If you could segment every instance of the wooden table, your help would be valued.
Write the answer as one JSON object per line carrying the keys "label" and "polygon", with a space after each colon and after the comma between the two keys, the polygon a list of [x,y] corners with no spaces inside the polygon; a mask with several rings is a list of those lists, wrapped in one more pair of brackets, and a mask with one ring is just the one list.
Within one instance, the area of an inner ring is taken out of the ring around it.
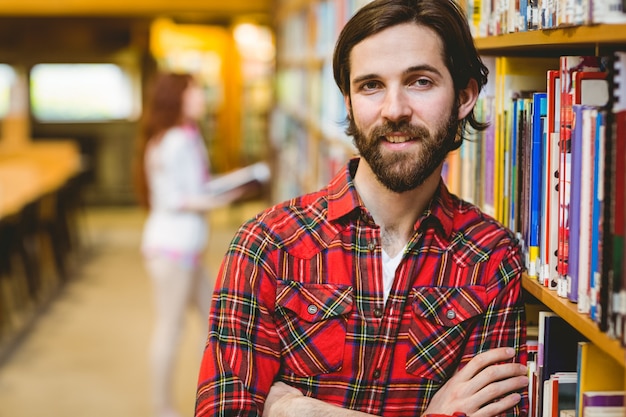
{"label": "wooden table", "polygon": [[76,143],[70,140],[33,141],[26,145],[17,147],[0,147],[0,219],[18,213],[26,205],[47,194],[52,193],[59,189],[70,179],[80,172],[80,153]]}

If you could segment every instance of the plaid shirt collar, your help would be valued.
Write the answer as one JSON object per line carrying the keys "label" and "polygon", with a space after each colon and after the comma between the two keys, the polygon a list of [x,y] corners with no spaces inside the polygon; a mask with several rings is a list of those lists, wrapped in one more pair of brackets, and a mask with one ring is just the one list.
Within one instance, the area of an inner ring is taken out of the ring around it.
{"label": "plaid shirt collar", "polygon": [[[328,221],[335,223],[346,216],[353,215],[357,216],[368,215],[368,211],[357,192],[353,180],[360,158],[352,158],[344,170],[334,177],[329,184],[327,189],[328,195]],[[415,231],[432,227],[437,231],[442,239],[449,241],[454,227],[454,215],[456,199],[452,197],[444,183],[441,179],[439,185],[425,212],[417,220],[414,226]]]}

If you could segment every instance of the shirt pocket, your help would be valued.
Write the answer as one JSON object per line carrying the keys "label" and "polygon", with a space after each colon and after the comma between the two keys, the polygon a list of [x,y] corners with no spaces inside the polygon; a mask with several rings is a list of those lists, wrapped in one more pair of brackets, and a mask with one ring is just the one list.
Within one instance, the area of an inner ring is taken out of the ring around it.
{"label": "shirt pocket", "polygon": [[431,380],[438,383],[443,383],[454,373],[463,352],[467,339],[479,319],[486,310],[486,292],[484,287],[475,286],[445,288],[437,287],[424,287],[412,289],[411,306],[412,319],[409,325],[408,334],[410,345],[407,356],[406,369],[408,373]]}
{"label": "shirt pocket", "polygon": [[340,370],[342,366],[348,317],[353,308],[352,287],[330,284],[305,284],[292,281],[278,280],[275,318],[281,345],[281,355],[285,368],[300,376],[312,376]]}

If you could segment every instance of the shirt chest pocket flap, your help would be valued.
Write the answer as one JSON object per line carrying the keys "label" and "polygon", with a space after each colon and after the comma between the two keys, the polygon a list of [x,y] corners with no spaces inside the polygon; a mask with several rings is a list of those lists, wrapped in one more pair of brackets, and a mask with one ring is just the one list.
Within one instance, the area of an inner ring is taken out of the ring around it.
{"label": "shirt chest pocket flap", "polygon": [[275,321],[281,344],[281,355],[286,370],[301,376],[309,376],[332,372],[341,369],[346,335],[347,319],[353,308],[352,287],[332,284],[305,284],[293,281],[279,280],[277,288]]}
{"label": "shirt chest pocket flap", "polygon": [[407,361],[406,368],[409,373],[439,382],[445,381],[454,370],[462,353],[466,340],[477,320],[485,312],[487,301],[485,288],[480,286],[467,286],[465,287],[422,287],[413,289],[411,306],[413,317],[408,329],[411,346],[407,355]]}

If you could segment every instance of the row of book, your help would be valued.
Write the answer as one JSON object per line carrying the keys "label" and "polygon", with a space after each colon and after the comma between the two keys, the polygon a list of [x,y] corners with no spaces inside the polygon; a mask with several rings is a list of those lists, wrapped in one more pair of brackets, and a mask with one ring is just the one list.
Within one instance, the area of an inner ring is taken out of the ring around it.
{"label": "row of book", "polygon": [[304,2],[297,0],[290,0],[295,6],[290,6],[288,0],[283,8],[287,18],[280,18],[282,23],[279,27],[278,40],[278,48],[281,54],[280,59],[292,61],[306,61],[312,58],[328,58],[332,52],[336,39],[347,20],[359,9],[372,0],[312,0],[308,2]]}
{"label": "row of book", "polygon": [[527,273],[561,296],[577,304],[578,311],[591,317],[602,330],[626,343],[626,276],[623,263],[626,256],[624,245],[625,226],[626,147],[626,52],[616,52],[608,56],[564,56],[557,59],[498,57],[485,59],[495,74],[495,83],[484,90],[477,106],[477,114],[491,123],[490,128],[473,138],[447,160],[445,179],[452,191],[476,204],[519,235],[525,249]]}
{"label": "row of book", "polygon": [[559,27],[585,25],[604,23],[609,24],[626,23],[624,0],[459,0],[466,11],[468,19],[471,24],[475,36],[484,37],[516,32],[545,29],[551,29]]}
{"label": "row of book", "polygon": [[622,366],[594,344],[586,340],[584,336],[571,326],[561,317],[551,311],[534,310],[535,317],[529,319],[537,325],[537,338],[528,341],[529,403],[529,417],[559,417],[624,416],[625,412],[624,404],[625,396]]}

